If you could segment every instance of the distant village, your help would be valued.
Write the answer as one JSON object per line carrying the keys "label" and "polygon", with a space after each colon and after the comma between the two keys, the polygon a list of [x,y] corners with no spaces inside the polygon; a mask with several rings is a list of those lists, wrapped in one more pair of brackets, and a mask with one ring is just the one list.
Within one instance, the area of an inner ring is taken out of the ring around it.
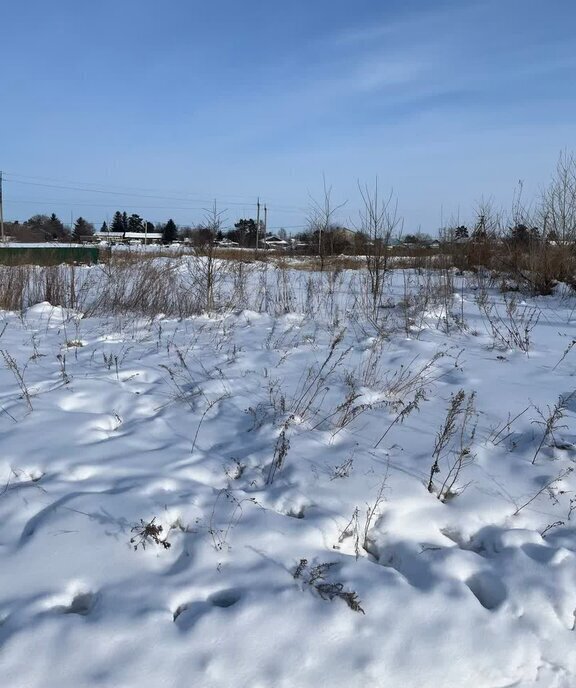
{"label": "distant village", "polygon": [[[332,223],[322,227],[313,224],[305,231],[290,235],[282,228],[275,232],[268,231],[264,222],[241,218],[230,228],[224,227],[217,217],[211,222],[202,223],[194,226],[178,225],[171,219],[163,223],[154,223],[144,220],[140,215],[117,211],[110,223],[105,221],[97,231],[94,224],[79,216],[73,223],[66,225],[55,215],[35,215],[23,222],[13,221],[4,223],[4,242],[13,244],[64,243],[122,245],[176,245],[203,246],[209,243],[221,249],[255,249],[283,251],[317,252],[322,249],[325,253],[356,253],[372,242],[366,234]],[[435,247],[439,243],[427,235],[415,234],[402,238],[387,237],[388,244],[396,245],[403,244]]]}

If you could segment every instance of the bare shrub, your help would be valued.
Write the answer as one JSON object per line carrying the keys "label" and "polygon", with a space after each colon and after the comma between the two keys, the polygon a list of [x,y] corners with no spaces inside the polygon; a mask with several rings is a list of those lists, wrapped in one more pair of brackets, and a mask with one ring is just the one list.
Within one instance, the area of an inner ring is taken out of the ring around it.
{"label": "bare shrub", "polygon": [[494,341],[494,345],[508,349],[518,349],[525,353],[529,352],[531,344],[531,334],[538,322],[540,315],[539,309],[525,305],[519,305],[515,296],[504,293],[503,298],[504,314],[502,314],[495,303],[487,299],[477,299],[477,304],[485,319],[485,323]]}
{"label": "bare shrub", "polygon": [[13,266],[8,266],[0,265],[0,308],[4,310],[20,311],[26,306],[26,293],[32,267],[23,265]]}
{"label": "bare shrub", "polygon": [[[438,500],[445,501],[455,495],[454,486],[462,471],[474,458],[471,452],[470,446],[475,434],[475,425],[474,421],[475,411],[474,405],[475,399],[475,392],[470,393],[467,398],[466,392],[462,389],[450,397],[450,402],[445,419],[436,436],[427,488],[429,492],[436,492]],[[448,468],[446,476],[438,488],[433,479],[442,472],[441,464],[451,454],[455,458]]]}
{"label": "bare shrub", "polygon": [[341,544],[347,539],[353,537],[353,548],[357,560],[360,555],[361,549],[370,554],[372,550],[369,533],[381,513],[382,505],[385,500],[385,493],[389,472],[389,466],[387,465],[386,472],[379,485],[375,498],[370,502],[365,503],[366,509],[363,523],[361,523],[360,516],[360,508],[356,506],[350,520],[342,530],[338,539],[338,543]]}
{"label": "bare shrub", "polygon": [[351,610],[364,614],[365,612],[363,608],[356,592],[344,590],[344,584],[340,582],[331,582],[326,580],[328,573],[338,564],[335,562],[330,562],[322,563],[310,568],[307,559],[301,559],[293,575],[294,579],[300,579],[308,586],[314,589],[322,599],[327,600],[340,599],[344,601]]}
{"label": "bare shrub", "polygon": [[559,472],[557,475],[549,480],[527,500],[520,505],[516,506],[516,510],[514,511],[513,516],[517,516],[520,512],[535,501],[539,496],[557,486],[562,480],[573,472],[574,468],[573,467],[569,467]]}
{"label": "bare shrub", "polygon": [[269,470],[266,482],[267,486],[273,483],[276,473],[283,467],[290,447],[290,441],[287,435],[289,431],[291,422],[293,421],[294,417],[290,416],[285,422],[280,432],[275,445],[273,458]]}
{"label": "bare shrub", "polygon": [[543,433],[534,455],[531,463],[535,464],[537,458],[544,445],[550,440],[555,441],[554,436],[555,431],[561,427],[559,424],[564,415],[570,401],[575,396],[576,392],[566,396],[560,396],[557,402],[552,408],[548,407],[548,414],[545,416],[536,406],[536,410],[542,419],[541,421],[532,421],[543,427]]}
{"label": "bare shrub", "polygon": [[4,360],[5,365],[12,373],[21,392],[21,396],[26,402],[29,411],[33,410],[31,399],[31,394],[25,381],[24,376],[27,366],[27,364],[20,368],[17,362],[8,351],[2,349],[0,352]]}
{"label": "bare shrub", "polygon": [[129,540],[136,551],[139,547],[146,548],[147,544],[153,543],[167,549],[171,548],[171,544],[167,539],[167,535],[162,538],[163,526],[155,523],[156,517],[148,522],[140,519],[140,524],[131,528],[135,535]]}
{"label": "bare shrub", "polygon": [[[221,489],[217,494],[211,513],[208,525],[208,532],[211,537],[213,546],[216,551],[230,550],[230,536],[232,531],[242,518],[245,504],[258,504],[254,497],[237,498],[231,489]],[[217,524],[217,510],[220,506],[225,515],[222,524]]]}

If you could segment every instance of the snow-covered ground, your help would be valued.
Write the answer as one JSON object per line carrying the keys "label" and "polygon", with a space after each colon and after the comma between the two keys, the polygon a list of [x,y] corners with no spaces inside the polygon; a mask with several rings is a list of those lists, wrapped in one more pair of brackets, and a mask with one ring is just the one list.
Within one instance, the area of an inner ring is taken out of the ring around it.
{"label": "snow-covered ground", "polygon": [[0,682],[6,688],[312,687],[573,688],[576,684],[576,474],[572,472],[576,457],[576,295],[530,299],[475,287],[473,280],[455,278],[455,293],[426,299],[421,276],[397,270],[387,288],[384,307],[372,318],[349,303],[346,272],[327,285],[332,307],[305,312],[297,306],[321,297],[299,272],[303,290],[289,313],[242,310],[183,319],[88,316],[45,303],[0,315]]}

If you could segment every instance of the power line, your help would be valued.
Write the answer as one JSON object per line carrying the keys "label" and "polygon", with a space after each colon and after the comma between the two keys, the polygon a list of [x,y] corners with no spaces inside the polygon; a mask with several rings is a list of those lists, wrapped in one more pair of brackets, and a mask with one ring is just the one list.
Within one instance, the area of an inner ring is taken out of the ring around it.
{"label": "power line", "polygon": [[[82,192],[104,196],[123,197],[125,201],[120,201],[120,206],[131,206],[139,212],[153,210],[172,211],[207,212],[207,207],[213,202],[202,198],[198,194],[183,192],[155,192],[151,189],[144,189],[140,187],[123,187],[116,185],[106,185],[89,182],[74,182],[48,177],[2,172],[0,176],[0,213],[2,212],[1,201],[1,180],[13,184],[64,191]],[[115,204],[114,200],[99,203],[90,201],[52,198],[48,200],[16,198],[9,198],[9,203],[17,205],[27,205],[58,206],[72,210],[76,207],[87,207],[112,209]],[[264,204],[264,223],[265,231],[282,229],[295,230],[307,228],[307,224],[286,224],[268,227],[267,216],[269,204]],[[280,204],[273,208],[279,212],[305,214],[306,208]],[[244,212],[252,205],[253,201],[247,200],[239,201],[220,199],[222,204],[242,207]],[[131,199],[147,199],[169,202],[171,205],[155,204],[142,205],[138,202],[130,202]],[[258,216],[261,208],[260,200],[258,200]],[[242,196],[232,196],[231,198],[247,198]],[[173,205],[178,202],[182,205]],[[256,228],[259,229],[259,221]]]}
{"label": "power line", "polygon": [[[26,181],[26,179],[45,179],[49,180],[50,178],[35,177],[22,175],[17,175],[13,173],[5,173],[5,181],[17,184],[46,188],[76,191],[80,191],[91,193],[138,198],[145,198],[181,202],[211,203],[213,201],[195,197],[197,194],[186,194],[187,197],[180,197],[172,195],[143,193],[131,191],[120,191],[109,189],[85,188],[92,184],[79,182],[74,185],[73,181],[68,184],[64,183],[58,183],[54,184],[50,183],[35,181]],[[305,212],[305,209],[295,206],[279,205],[275,208],[283,212],[300,213]],[[252,201],[234,201],[225,199],[220,201],[226,205],[244,206],[251,205]],[[84,184],[82,187],[77,184]]]}
{"label": "power line", "polygon": [[[106,186],[119,190],[121,189],[130,192],[149,192],[153,193],[157,190],[146,187],[134,187],[119,185],[90,182],[85,182],[66,180],[59,178],[41,176],[25,175],[14,173],[7,173],[12,177],[17,178],[57,182],[58,184],[67,185],[94,187],[95,186],[99,187]],[[211,194],[192,193],[187,191],[174,190],[165,193],[190,196],[211,196]],[[237,196],[231,195],[230,198],[247,199],[247,196]],[[246,199],[246,205],[252,202]]]}
{"label": "power line", "polygon": [[[87,202],[79,200],[70,201],[57,199],[42,200],[38,200],[15,198],[10,198],[10,204],[16,204],[59,205],[67,207],[80,206],[85,206],[105,208],[109,208],[113,207],[111,203],[99,203]],[[198,211],[206,211],[204,207],[183,206],[165,205],[138,205],[136,206],[140,209],[191,210]]]}
{"label": "power line", "polygon": [[[135,193],[131,192],[123,192],[98,189],[89,189],[81,187],[60,185],[37,182],[31,182],[7,178],[12,183],[47,188],[64,190],[81,191],[91,193],[138,198],[156,199],[163,200],[172,200],[178,202],[194,201],[199,202],[209,202],[202,199],[184,198],[179,198],[168,196]],[[239,205],[246,205],[246,203],[229,203]]]}
{"label": "power line", "polygon": [[[52,199],[46,200],[17,199],[11,198],[9,204],[32,204],[45,206],[58,205],[68,208],[73,208],[77,206],[82,206],[102,208],[110,208],[110,204],[85,202],[83,201],[64,201]],[[171,205],[167,206],[158,206],[152,205],[148,206],[137,205],[138,209],[149,210],[190,210],[203,211],[206,209],[202,207],[176,206]],[[275,227],[270,227],[271,229],[290,228],[298,228],[308,226],[306,225],[284,225],[286,224]]]}

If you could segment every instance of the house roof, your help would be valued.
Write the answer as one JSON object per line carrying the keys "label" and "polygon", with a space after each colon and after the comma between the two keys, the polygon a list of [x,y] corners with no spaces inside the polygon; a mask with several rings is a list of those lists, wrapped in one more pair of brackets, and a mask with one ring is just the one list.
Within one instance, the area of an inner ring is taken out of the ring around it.
{"label": "house roof", "polygon": [[281,244],[288,245],[288,242],[275,235],[269,235],[271,236],[264,237],[262,240],[263,242],[268,243]]}
{"label": "house roof", "polygon": [[124,232],[124,239],[162,239],[162,232]]}
{"label": "house roof", "polygon": [[123,239],[124,237],[124,233],[122,232],[100,232],[94,235],[100,240],[113,239]]}

